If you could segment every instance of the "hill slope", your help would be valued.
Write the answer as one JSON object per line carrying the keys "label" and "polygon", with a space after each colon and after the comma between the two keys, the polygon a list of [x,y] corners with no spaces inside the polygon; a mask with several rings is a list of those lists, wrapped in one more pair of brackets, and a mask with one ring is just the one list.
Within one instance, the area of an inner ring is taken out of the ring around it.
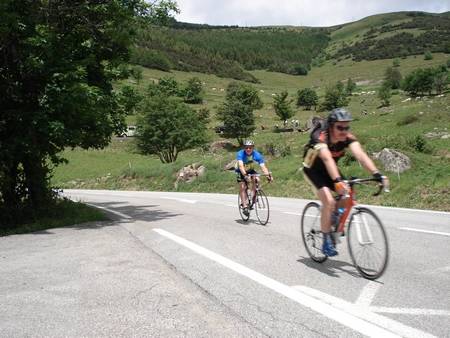
{"label": "hill slope", "polygon": [[320,66],[328,59],[376,60],[422,54],[427,51],[450,53],[450,13],[434,14],[419,12],[399,12],[371,16],[352,23],[326,28],[296,27],[257,27],[249,28],[200,25],[174,22],[170,29],[143,25],[138,32],[138,40],[134,50],[132,62],[148,67],[166,71],[175,70],[202,72],[252,82],[259,82],[249,71],[254,70],[267,70],[296,75],[306,75],[312,66]]}

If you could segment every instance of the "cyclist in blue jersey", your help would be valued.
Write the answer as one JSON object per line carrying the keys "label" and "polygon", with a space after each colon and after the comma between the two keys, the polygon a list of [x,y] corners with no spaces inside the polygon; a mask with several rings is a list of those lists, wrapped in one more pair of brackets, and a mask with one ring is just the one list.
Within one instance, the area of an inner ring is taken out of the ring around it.
{"label": "cyclist in blue jersey", "polygon": [[237,152],[236,158],[237,162],[235,171],[237,175],[237,182],[239,183],[241,200],[243,205],[243,212],[247,217],[249,214],[249,212],[247,203],[248,199],[246,195],[246,183],[252,183],[253,196],[255,196],[256,187],[254,182],[260,178],[256,177],[251,177],[247,175],[251,174],[255,174],[257,173],[255,169],[257,163],[261,168],[263,172],[267,177],[268,181],[271,182],[273,178],[265,164],[264,158],[262,154],[254,149],[254,142],[251,140],[246,140],[244,143],[244,149]]}

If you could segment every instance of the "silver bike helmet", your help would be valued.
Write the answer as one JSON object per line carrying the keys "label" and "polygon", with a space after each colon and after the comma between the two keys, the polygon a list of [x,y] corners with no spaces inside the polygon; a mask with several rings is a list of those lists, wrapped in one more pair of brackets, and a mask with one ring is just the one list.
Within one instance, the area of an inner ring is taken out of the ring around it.
{"label": "silver bike helmet", "polygon": [[350,113],[346,109],[342,108],[336,108],[331,111],[327,119],[328,124],[332,124],[336,122],[348,122],[353,120],[353,119]]}
{"label": "silver bike helmet", "polygon": [[251,140],[245,140],[244,142],[244,146],[254,146],[254,142]]}

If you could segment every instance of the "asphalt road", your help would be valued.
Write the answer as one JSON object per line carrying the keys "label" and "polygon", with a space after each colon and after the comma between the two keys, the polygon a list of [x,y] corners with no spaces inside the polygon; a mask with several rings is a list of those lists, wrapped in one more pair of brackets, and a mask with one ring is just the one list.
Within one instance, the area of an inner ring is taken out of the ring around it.
{"label": "asphalt road", "polygon": [[382,220],[388,231],[391,257],[387,271],[378,281],[369,281],[361,277],[352,265],[344,242],[338,248],[340,255],[322,264],[315,263],[307,256],[299,235],[300,213],[307,200],[270,198],[271,216],[267,226],[258,225],[253,214],[247,224],[240,220],[235,195],[140,192],[67,190],[64,194],[104,209],[111,215],[111,221],[49,230],[26,235],[0,237],[0,337],[110,337],[114,336],[189,337],[358,337],[363,336],[450,337],[450,213],[391,208],[371,207]]}

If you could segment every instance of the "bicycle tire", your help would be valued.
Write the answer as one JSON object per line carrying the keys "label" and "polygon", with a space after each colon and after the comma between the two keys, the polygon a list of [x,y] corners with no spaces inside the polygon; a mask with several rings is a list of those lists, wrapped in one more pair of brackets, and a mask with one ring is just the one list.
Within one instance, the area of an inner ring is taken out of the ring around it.
{"label": "bicycle tire", "polygon": [[[241,217],[244,222],[248,221],[250,217],[250,212],[248,216],[246,216],[243,212],[243,208],[242,206],[240,193],[238,193],[238,206],[239,212]],[[250,201],[247,202],[250,203]],[[249,203],[248,205],[250,205]]]}
{"label": "bicycle tire", "polygon": [[[362,207],[357,207],[355,212],[351,215],[347,230],[347,239],[350,256],[354,265],[360,274],[365,278],[371,280],[379,278],[386,270],[389,258],[389,247],[387,235],[384,226],[376,214],[369,209]],[[380,244],[380,250],[375,246]]]}
{"label": "bicycle tire", "polygon": [[322,251],[323,235],[320,224],[321,213],[321,209],[319,204],[315,202],[309,202],[303,210],[301,218],[301,224],[300,226],[303,243],[308,254],[314,262],[322,263],[327,260],[328,256],[324,255]]}
{"label": "bicycle tire", "polygon": [[270,214],[269,202],[267,197],[263,190],[261,189],[260,189],[256,191],[256,197],[254,205],[256,213],[257,218],[261,225],[265,225],[268,223]]}

